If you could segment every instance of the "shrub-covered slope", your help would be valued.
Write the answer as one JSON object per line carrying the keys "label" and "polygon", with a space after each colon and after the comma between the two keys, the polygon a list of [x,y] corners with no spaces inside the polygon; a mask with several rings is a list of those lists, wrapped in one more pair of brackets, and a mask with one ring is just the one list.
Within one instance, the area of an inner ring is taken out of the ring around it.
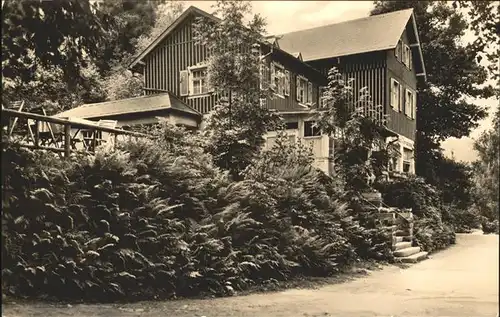
{"label": "shrub-covered slope", "polygon": [[[207,294],[228,295],[256,284],[276,283],[299,275],[324,276],[333,274],[356,259],[390,257],[390,238],[369,219],[357,219],[356,213],[340,201],[339,188],[333,180],[299,160],[284,161],[280,166],[269,167],[264,158],[250,169],[244,181],[232,182],[225,173],[212,165],[212,160],[194,143],[142,140],[126,144],[124,149],[110,153],[102,152],[93,157],[75,156],[65,162],[50,153],[28,151],[11,146],[4,149],[2,155],[3,188],[2,243],[3,291],[11,295],[72,300],[95,300],[102,301],[141,299],[159,297],[192,296]],[[254,172],[266,166],[264,175]]]}

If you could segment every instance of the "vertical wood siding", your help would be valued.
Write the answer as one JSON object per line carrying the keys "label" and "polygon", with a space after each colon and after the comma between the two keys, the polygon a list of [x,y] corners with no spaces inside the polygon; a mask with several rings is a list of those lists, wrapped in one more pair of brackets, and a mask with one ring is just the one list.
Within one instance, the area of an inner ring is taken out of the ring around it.
{"label": "vertical wood siding", "polygon": [[[180,70],[186,70],[190,66],[206,61],[208,55],[206,47],[195,44],[193,25],[194,17],[189,17],[181,24],[149,54],[145,59],[145,87],[169,91],[173,93],[193,108],[202,113],[206,113],[210,111],[215,103],[215,95],[209,94],[209,95],[190,97],[188,96],[180,97]],[[146,91],[146,94],[154,94],[154,91]]]}
{"label": "vertical wood siding", "polygon": [[[416,92],[417,86],[417,79],[415,71],[415,62],[411,70],[406,67],[403,63],[397,60],[393,50],[391,50],[386,52],[387,64],[387,78],[386,82],[389,88],[391,78],[396,79],[401,85],[405,94],[405,88],[409,87]],[[416,120],[408,117],[403,112],[395,111],[388,104],[387,111],[389,121],[387,125],[390,129],[412,140],[415,140],[416,124]],[[404,44],[409,44],[409,39],[405,30],[401,39]],[[390,98],[390,88],[387,91],[387,98]],[[413,61],[417,60],[414,56]],[[416,105],[418,110],[418,101]],[[404,98],[402,98],[402,99],[404,103]]]}
{"label": "vertical wood siding", "polygon": [[375,110],[375,105],[381,105],[386,116],[387,122],[387,127],[397,133],[413,140],[415,140],[416,122],[403,114],[393,110],[390,105],[390,78],[395,78],[405,87],[407,86],[416,90],[416,79],[414,70],[410,71],[403,65],[395,59],[393,51],[383,51],[370,53],[349,57],[340,57],[340,66],[335,58],[310,62],[310,65],[321,71],[326,76],[331,68],[335,66],[339,68],[344,80],[353,78],[354,82],[352,83],[354,96],[353,102],[358,102],[359,90],[363,87],[368,87],[373,103],[365,107],[365,113],[369,113]]}
{"label": "vertical wood siding", "polygon": [[[376,53],[364,54],[357,56],[340,58],[340,64],[338,64],[336,58],[326,60],[310,62],[311,66],[317,68],[327,77],[330,69],[334,66],[338,68],[342,75],[343,80],[353,79],[352,85],[353,91],[353,97],[351,100],[353,106],[359,102],[359,91],[365,86],[368,90],[371,97],[371,101],[364,104],[358,104],[363,106],[365,115],[374,115],[378,119],[383,119],[386,107],[386,62],[384,54]],[[381,108],[379,112],[377,108]]]}
{"label": "vertical wood siding", "polygon": [[[185,70],[189,67],[206,61],[208,57],[207,47],[196,44],[194,38],[194,30],[193,25],[195,17],[189,17],[181,24],[165,39],[144,59],[145,64],[145,87],[172,92],[189,105],[203,114],[207,113],[212,110],[217,98],[214,94],[209,94],[202,96],[180,96],[180,71]],[[283,98],[276,97],[266,101],[266,107],[279,110],[288,110],[307,109],[298,105],[296,98],[295,80],[297,71],[291,64],[286,65],[286,61],[278,61],[282,64],[290,71],[291,75],[290,82],[291,82],[290,95]],[[318,84],[313,83],[313,102],[318,103]],[[158,92],[149,90],[145,94],[153,94]],[[245,49],[251,49],[246,46]]]}

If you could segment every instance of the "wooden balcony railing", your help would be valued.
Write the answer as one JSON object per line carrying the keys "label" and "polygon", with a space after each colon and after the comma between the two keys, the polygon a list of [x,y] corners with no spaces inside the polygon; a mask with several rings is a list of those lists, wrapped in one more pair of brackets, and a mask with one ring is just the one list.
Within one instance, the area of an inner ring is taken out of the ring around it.
{"label": "wooden balcony railing", "polygon": [[[86,121],[84,122],[54,117],[2,108],[1,119],[2,117],[2,142],[9,142],[13,140],[18,140],[23,147],[35,149],[42,149],[58,153],[63,153],[66,158],[73,152],[79,152],[83,149],[84,152],[94,152],[98,146],[112,141],[115,146],[118,136],[141,137],[151,137],[146,134],[103,126]],[[109,134],[109,137],[105,139],[102,138],[103,133]],[[80,144],[80,149],[78,149],[78,144]]]}

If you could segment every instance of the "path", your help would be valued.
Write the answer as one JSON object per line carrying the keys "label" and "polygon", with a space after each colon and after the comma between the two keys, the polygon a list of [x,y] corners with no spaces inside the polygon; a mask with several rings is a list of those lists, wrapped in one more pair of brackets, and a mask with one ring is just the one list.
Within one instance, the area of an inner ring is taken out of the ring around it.
{"label": "path", "polygon": [[350,282],[313,289],[288,290],[281,292],[206,300],[189,300],[166,302],[147,302],[125,305],[76,305],[70,308],[64,307],[55,307],[48,304],[12,305],[4,305],[2,315],[8,317],[45,316],[49,317],[62,316],[82,317],[87,316],[111,317],[126,316],[148,316],[210,317],[235,316],[248,317],[252,316],[267,317],[287,316],[291,317],[336,316],[353,317],[374,316],[495,316],[498,312],[498,300],[499,240],[498,235],[470,235],[457,235],[457,245],[434,255],[429,259],[405,269],[389,266],[379,271],[371,272],[369,276],[363,277]]}

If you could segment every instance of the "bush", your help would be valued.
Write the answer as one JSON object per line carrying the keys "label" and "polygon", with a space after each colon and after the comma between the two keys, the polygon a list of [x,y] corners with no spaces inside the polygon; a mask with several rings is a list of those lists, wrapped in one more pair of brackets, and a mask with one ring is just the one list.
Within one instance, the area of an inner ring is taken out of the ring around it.
{"label": "bush", "polygon": [[482,229],[484,234],[490,234],[492,233],[499,234],[499,221],[497,220],[490,221],[486,219],[484,219],[482,223]]}
{"label": "bush", "polygon": [[467,210],[461,210],[457,208],[454,212],[450,213],[451,218],[451,222],[453,226],[456,233],[471,233],[472,229],[476,229],[480,228],[481,224],[481,219],[478,213],[471,209]]}
{"label": "bush", "polygon": [[336,195],[341,191],[335,181],[309,165],[303,166],[300,160],[291,160],[287,166],[266,167],[266,177],[260,178],[249,172],[244,181],[232,182],[226,172],[214,167],[212,161],[196,142],[176,143],[174,147],[163,139],[129,142],[113,153],[100,152],[93,156],[75,156],[65,161],[49,153],[25,150],[11,146],[3,149],[4,195],[2,202],[3,242],[2,272],[4,291],[9,295],[70,300],[104,301],[142,299],[157,297],[194,296],[207,294],[228,295],[253,285],[274,283],[301,275],[328,276],[357,259],[356,248],[345,230],[355,225],[361,237],[370,235],[366,229],[350,218],[348,208]]}
{"label": "bush", "polygon": [[441,217],[444,212],[443,207],[438,190],[431,185],[427,184],[421,177],[411,176],[404,179],[398,179],[377,184],[377,188],[382,194],[384,202],[388,205],[400,208],[411,208],[414,215],[418,217]]}
{"label": "bush", "polygon": [[432,252],[440,250],[445,248],[454,243],[456,238],[454,232],[450,226],[444,223],[439,219],[425,218],[417,219],[414,223],[414,242],[416,246],[420,246],[423,251]]}

